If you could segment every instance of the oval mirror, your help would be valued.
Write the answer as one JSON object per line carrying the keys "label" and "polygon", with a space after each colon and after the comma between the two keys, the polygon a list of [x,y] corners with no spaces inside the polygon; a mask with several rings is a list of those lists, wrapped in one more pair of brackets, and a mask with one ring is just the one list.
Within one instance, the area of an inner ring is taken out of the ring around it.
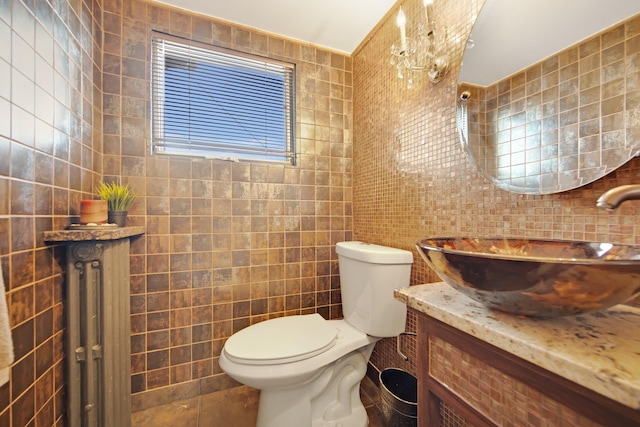
{"label": "oval mirror", "polygon": [[525,194],[549,194],[573,189],[591,182],[613,171],[640,153],[640,1],[620,0],[486,0],[472,30],[463,59],[458,80],[457,116],[458,128],[464,151],[480,172],[498,187],[508,191]]}

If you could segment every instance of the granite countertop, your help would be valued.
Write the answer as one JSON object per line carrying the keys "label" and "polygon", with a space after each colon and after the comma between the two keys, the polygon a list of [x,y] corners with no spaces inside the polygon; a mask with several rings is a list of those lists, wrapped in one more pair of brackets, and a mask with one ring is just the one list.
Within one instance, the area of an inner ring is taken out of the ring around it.
{"label": "granite countertop", "polygon": [[412,308],[571,381],[636,410],[640,410],[640,308],[618,305],[604,311],[582,315],[548,319],[527,318],[492,310],[458,292],[444,283],[434,283],[395,290],[395,297]]}
{"label": "granite countertop", "polygon": [[91,228],[60,230],[44,232],[44,240],[50,242],[73,242],[99,240],[115,240],[129,237],[144,234],[146,230],[144,226],[120,227],[114,227],[96,226]]}

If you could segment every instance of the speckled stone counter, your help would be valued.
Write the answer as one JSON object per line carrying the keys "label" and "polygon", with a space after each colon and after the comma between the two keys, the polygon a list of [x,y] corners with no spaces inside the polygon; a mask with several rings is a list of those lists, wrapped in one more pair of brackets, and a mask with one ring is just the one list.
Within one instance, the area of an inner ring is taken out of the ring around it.
{"label": "speckled stone counter", "polygon": [[640,309],[621,305],[616,306],[608,310],[584,315],[550,319],[540,319],[526,318],[491,310],[458,292],[444,283],[435,283],[415,286],[395,291],[395,297],[412,308],[442,322],[591,390],[627,406],[640,411]]}
{"label": "speckled stone counter", "polygon": [[125,227],[105,227],[97,226],[92,228],[77,229],[48,231],[44,232],[44,240],[50,242],[73,242],[99,240],[115,240],[143,234],[145,233],[145,227],[141,226]]}

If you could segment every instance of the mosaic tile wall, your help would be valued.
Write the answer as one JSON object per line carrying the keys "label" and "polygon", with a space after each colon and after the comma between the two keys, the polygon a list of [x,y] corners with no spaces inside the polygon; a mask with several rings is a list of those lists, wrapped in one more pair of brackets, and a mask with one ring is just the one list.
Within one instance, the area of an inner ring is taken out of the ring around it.
{"label": "mosaic tile wall", "polygon": [[[136,0],[123,2],[105,0],[104,89],[104,179],[121,177],[143,195],[129,214],[129,223],[148,227],[146,235],[132,243],[132,393],[158,390],[147,401],[162,398],[174,384],[193,385],[186,393],[205,392],[232,385],[216,363],[224,342],[231,334],[251,324],[277,316],[318,312],[327,318],[342,317],[334,244],[351,238],[351,169],[352,65],[349,57],[179,10]],[[149,96],[149,43],[152,29],[206,43],[296,63],[297,104],[296,108],[298,165],[234,163],[216,160],[176,158],[150,155]],[[135,398],[134,409],[144,405],[143,398]]]}
{"label": "mosaic tile wall", "polygon": [[[434,5],[436,21],[449,29],[446,49],[450,55],[451,72],[436,86],[419,76],[414,77],[414,88],[408,89],[405,80],[398,79],[396,70],[390,63],[390,46],[399,39],[394,12],[387,17],[353,55],[354,79],[354,152],[353,157],[354,235],[356,239],[414,251],[415,258],[411,279],[412,285],[440,281],[420,258],[414,248],[415,241],[423,237],[444,236],[501,236],[587,240],[634,244],[640,244],[640,203],[628,202],[612,213],[595,207],[595,201],[605,191],[618,185],[640,183],[640,160],[634,159],[608,176],[578,189],[550,195],[520,195],[498,189],[481,176],[467,159],[461,147],[456,129],[457,74],[466,40],[483,1],[437,0]],[[410,354],[408,363],[397,357],[393,338],[377,343],[371,362],[380,369],[397,365],[415,374],[415,354]],[[637,139],[640,123],[636,120],[640,95],[637,70],[631,73],[625,93],[628,105],[633,106],[629,135]],[[415,18],[424,16],[421,0],[407,0],[399,3],[407,15],[407,34],[410,38],[416,25]],[[640,61],[638,49],[640,38],[636,36],[628,41],[628,67],[637,67]],[[408,329],[416,323],[410,319]]]}
{"label": "mosaic tile wall", "polygon": [[63,278],[60,266],[64,264],[63,248],[52,249],[41,239],[44,231],[64,228],[78,212],[81,199],[88,197],[101,172],[101,48],[93,39],[101,39],[101,22],[93,17],[101,15],[101,1],[86,0],[50,1],[38,0],[0,0],[0,159],[0,258],[6,288],[15,357],[11,370],[9,383],[0,388],[0,426],[64,426],[65,399]]}

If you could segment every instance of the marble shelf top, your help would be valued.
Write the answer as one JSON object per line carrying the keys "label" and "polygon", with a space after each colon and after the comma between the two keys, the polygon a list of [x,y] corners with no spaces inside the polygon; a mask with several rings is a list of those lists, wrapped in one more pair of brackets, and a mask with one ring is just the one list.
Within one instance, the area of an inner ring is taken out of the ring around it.
{"label": "marble shelf top", "polygon": [[146,230],[144,226],[120,227],[103,227],[97,226],[94,228],[90,228],[63,230],[49,231],[44,232],[44,240],[50,242],[73,242],[99,240],[115,240],[129,237],[144,234]]}
{"label": "marble shelf top", "polygon": [[548,319],[527,318],[492,310],[458,292],[444,283],[433,283],[395,290],[395,298],[416,310],[569,380],[627,406],[640,411],[640,309],[619,304],[605,311],[582,315]]}

